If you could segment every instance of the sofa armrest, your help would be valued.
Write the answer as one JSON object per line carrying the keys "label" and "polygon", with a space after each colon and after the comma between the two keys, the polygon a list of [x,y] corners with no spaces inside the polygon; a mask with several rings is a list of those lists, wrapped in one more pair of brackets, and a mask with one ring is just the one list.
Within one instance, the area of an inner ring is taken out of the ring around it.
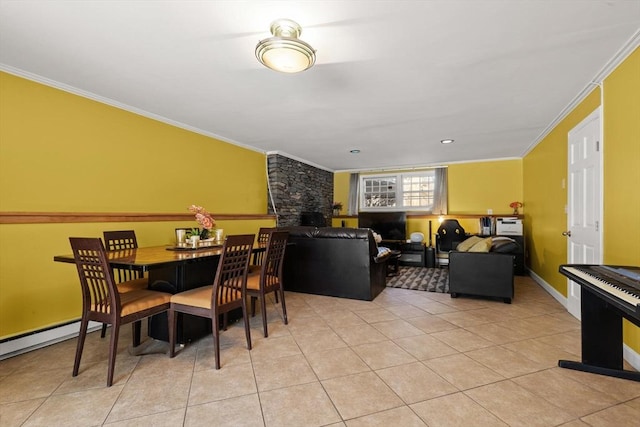
{"label": "sofa armrest", "polygon": [[389,260],[392,254],[392,251],[388,248],[384,247],[380,247],[379,249],[378,247],[378,254],[373,259],[376,264],[383,263]]}

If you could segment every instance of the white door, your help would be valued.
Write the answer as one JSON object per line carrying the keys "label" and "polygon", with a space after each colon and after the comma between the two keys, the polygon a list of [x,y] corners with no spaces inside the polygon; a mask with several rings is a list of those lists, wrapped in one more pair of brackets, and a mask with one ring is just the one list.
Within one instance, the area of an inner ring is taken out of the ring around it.
{"label": "white door", "polygon": [[[601,226],[602,208],[602,180],[601,171],[602,153],[600,113],[602,109],[598,108],[568,133],[568,175],[569,179],[567,212],[568,224],[566,235],[568,243],[568,264],[600,264],[602,260],[601,248],[602,234]],[[580,286],[568,279],[568,286],[567,309],[574,316],[580,320]]]}

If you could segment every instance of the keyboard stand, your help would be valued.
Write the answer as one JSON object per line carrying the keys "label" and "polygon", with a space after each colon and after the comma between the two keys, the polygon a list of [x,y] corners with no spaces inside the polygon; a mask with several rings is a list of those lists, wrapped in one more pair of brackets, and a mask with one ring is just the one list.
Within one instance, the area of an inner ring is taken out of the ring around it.
{"label": "keyboard stand", "polygon": [[581,312],[582,362],[559,360],[558,366],[565,368],[636,381],[640,382],[640,372],[624,370],[622,321],[623,316],[620,311],[615,309],[603,299],[581,285]]}
{"label": "keyboard stand", "polygon": [[559,367],[569,369],[613,377],[640,382],[640,372],[625,370],[611,369],[587,364],[580,362],[564,360],[559,360],[558,365]]}

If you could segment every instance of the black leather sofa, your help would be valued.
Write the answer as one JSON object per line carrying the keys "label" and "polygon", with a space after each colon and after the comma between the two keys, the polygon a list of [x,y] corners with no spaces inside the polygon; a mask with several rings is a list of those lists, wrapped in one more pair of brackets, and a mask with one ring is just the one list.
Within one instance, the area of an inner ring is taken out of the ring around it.
{"label": "black leather sofa", "polygon": [[505,303],[511,303],[514,293],[514,255],[498,253],[475,253],[451,251],[449,255],[449,291],[452,298],[456,297],[460,294],[465,294],[498,298],[502,298]]}
{"label": "black leather sofa", "polygon": [[462,294],[499,298],[506,303],[511,303],[514,295],[514,273],[518,266],[516,260],[517,255],[523,250],[515,239],[503,240],[495,237],[490,252],[469,252],[453,251],[449,253],[449,291],[452,298]]}
{"label": "black leather sofa", "polygon": [[286,250],[283,271],[284,290],[291,291],[371,301],[386,287],[386,266],[390,251],[380,256],[371,229],[324,227],[320,228],[300,226],[280,228],[289,232],[289,245]]}

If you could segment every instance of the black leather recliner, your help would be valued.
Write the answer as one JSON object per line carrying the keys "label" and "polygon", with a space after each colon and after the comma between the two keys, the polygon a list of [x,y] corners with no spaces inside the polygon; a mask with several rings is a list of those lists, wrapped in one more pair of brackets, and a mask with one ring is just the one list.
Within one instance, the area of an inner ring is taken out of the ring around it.
{"label": "black leather recliner", "polygon": [[280,228],[289,232],[289,245],[286,250],[283,268],[283,282],[285,291],[291,291],[372,301],[386,286],[386,266],[390,251],[380,256],[371,229],[322,227],[300,227],[286,227]]}

